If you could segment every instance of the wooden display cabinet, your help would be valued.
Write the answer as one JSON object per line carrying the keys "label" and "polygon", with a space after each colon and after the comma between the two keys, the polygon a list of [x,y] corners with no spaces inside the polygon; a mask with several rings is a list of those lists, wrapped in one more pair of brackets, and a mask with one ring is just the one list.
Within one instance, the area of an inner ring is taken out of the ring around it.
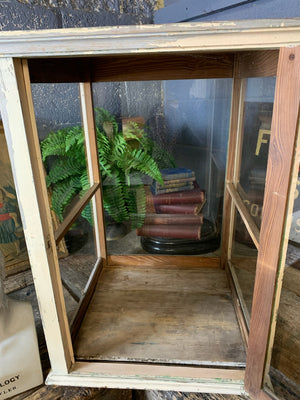
{"label": "wooden display cabinet", "polygon": [[[300,20],[269,20],[72,29],[40,31],[4,32],[0,34],[0,79],[1,111],[14,177],[31,265],[52,369],[47,379],[48,384],[226,393],[249,393],[254,399],[267,399],[272,395],[263,389],[268,371],[290,223],[293,201],[291,194],[295,190],[299,157],[300,43]],[[113,255],[107,254],[101,185],[97,153],[91,84],[95,82],[184,79],[210,79],[231,78],[233,82],[229,138],[224,196],[221,255],[212,257],[197,256]],[[55,232],[52,225],[31,92],[31,83],[53,83],[78,82],[80,86],[81,109],[87,149],[88,164],[91,187],[73,208]],[[261,225],[259,229],[244,202],[239,187],[239,173],[242,161],[242,148],[245,84],[247,78],[276,76],[276,85]],[[66,315],[56,247],[87,203],[92,200],[94,207],[94,227],[96,235],[97,260],[71,328]],[[234,237],[234,214],[238,211],[257,250],[257,260],[251,319],[246,311],[237,276],[232,265],[232,249]]]}

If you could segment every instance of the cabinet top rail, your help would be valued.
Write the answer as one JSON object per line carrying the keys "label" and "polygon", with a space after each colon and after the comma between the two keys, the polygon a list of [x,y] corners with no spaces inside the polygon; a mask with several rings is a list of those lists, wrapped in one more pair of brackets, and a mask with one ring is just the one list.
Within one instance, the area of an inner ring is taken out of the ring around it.
{"label": "cabinet top rail", "polygon": [[287,46],[295,46],[300,45],[300,18],[293,19],[282,19],[230,21],[217,22],[168,24],[158,25],[143,25],[83,28],[58,29],[29,31],[9,31],[0,33],[0,57],[23,57],[27,58],[40,57],[84,56],[103,55],[190,52],[233,51],[263,49],[274,49]]}

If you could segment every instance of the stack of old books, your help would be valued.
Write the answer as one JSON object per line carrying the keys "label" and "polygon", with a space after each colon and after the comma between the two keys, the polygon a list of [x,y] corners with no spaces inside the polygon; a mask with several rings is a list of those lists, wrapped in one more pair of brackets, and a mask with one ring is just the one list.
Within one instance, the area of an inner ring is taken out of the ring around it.
{"label": "stack of old books", "polygon": [[163,186],[155,181],[147,194],[147,212],[144,224],[141,228],[137,229],[137,235],[141,236],[186,239],[194,239],[199,240],[201,236],[201,227],[203,223],[203,215],[200,213],[205,202],[205,192],[199,188],[196,182],[194,171],[186,168],[174,168],[170,169],[165,169],[161,171],[164,183]]}

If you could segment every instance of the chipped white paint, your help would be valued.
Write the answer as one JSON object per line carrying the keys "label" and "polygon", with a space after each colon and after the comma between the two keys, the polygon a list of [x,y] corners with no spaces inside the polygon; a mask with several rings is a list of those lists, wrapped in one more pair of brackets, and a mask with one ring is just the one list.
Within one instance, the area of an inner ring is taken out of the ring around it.
{"label": "chipped white paint", "polygon": [[0,32],[0,57],[33,57],[83,55],[134,54],[140,53],[194,51],[210,51],[264,49],[271,49],[289,45],[300,45],[300,19],[277,20],[246,20],[242,21],[194,23],[156,25],[124,26],[93,28],[77,28],[49,30]]}
{"label": "chipped white paint", "polygon": [[100,387],[107,386],[111,388],[127,388],[147,390],[168,390],[188,392],[220,393],[223,394],[244,394],[243,384],[244,370],[226,370],[210,368],[201,368],[166,365],[153,365],[130,363],[109,363],[77,362],[68,375],[60,375],[50,372],[47,378],[47,384],[76,386],[80,385],[90,387]]}
{"label": "chipped white paint", "polygon": [[[30,262],[35,283],[49,353],[54,370],[60,373],[67,373],[69,366],[67,360],[63,335],[60,324],[65,322],[59,315],[59,308],[64,312],[64,304],[59,304],[54,294],[49,266],[49,256],[57,259],[55,242],[53,234],[45,234],[46,230],[42,222],[46,220],[41,216],[36,187],[29,152],[29,145],[27,140],[23,114],[13,60],[9,58],[0,59],[0,107],[12,168],[16,190],[19,201],[19,205]],[[48,226],[48,231],[51,232],[52,226]],[[46,183],[41,181],[41,186]]]}

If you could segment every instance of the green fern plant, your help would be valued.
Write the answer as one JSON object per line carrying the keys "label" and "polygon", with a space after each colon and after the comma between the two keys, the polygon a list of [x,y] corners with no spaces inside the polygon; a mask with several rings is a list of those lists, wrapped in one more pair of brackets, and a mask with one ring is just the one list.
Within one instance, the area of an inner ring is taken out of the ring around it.
{"label": "green fern plant", "polygon": [[[146,199],[144,188],[143,177],[148,176],[162,183],[162,178],[159,170],[165,166],[156,162],[152,155],[156,151],[154,142],[149,139],[143,129],[133,123],[126,135],[119,131],[115,117],[103,108],[96,108],[96,127],[99,162],[102,177],[103,201],[105,210],[116,222],[131,221],[132,229],[141,226],[145,217]],[[48,172],[46,179],[47,186],[52,188],[52,207],[60,220],[62,220],[66,209],[76,195],[83,196],[90,186],[86,166],[83,129],[79,126],[63,129],[51,133],[41,144],[42,155]],[[87,204],[81,215],[92,224],[91,206]],[[168,166],[174,165],[172,158],[166,153],[163,159],[168,161]]]}

